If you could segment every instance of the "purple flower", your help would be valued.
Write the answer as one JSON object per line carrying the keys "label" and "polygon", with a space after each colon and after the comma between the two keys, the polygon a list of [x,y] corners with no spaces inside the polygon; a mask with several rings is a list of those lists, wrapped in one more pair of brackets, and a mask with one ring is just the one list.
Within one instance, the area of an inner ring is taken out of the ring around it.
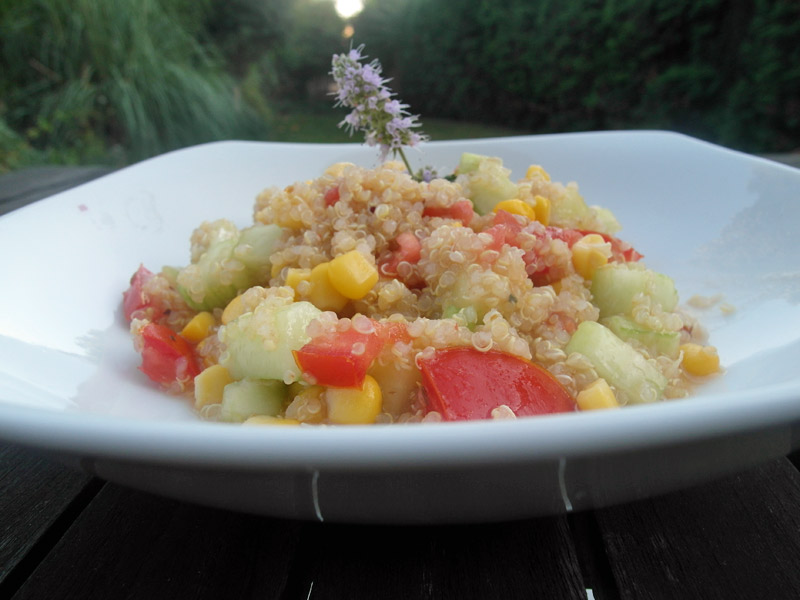
{"label": "purple flower", "polygon": [[378,60],[374,60],[366,64],[359,62],[366,58],[362,53],[364,46],[362,45],[344,54],[334,55],[332,59],[332,75],[338,87],[336,98],[336,106],[344,106],[352,110],[339,125],[347,128],[351,135],[357,130],[365,133],[365,141],[369,146],[380,146],[382,159],[386,158],[389,152],[400,155],[408,167],[408,163],[402,151],[403,146],[413,147],[428,139],[423,133],[411,130],[421,127],[417,115],[410,115],[407,110],[408,106],[393,98],[393,94],[385,84],[389,81],[381,77],[382,68]]}

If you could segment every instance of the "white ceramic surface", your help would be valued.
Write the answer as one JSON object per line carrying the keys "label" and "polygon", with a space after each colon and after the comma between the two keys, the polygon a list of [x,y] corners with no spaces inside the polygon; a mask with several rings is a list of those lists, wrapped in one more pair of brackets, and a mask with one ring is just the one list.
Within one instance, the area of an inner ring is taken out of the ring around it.
{"label": "white ceramic surface", "polygon": [[577,181],[588,203],[610,207],[625,227],[620,235],[644,254],[647,265],[674,277],[682,297],[720,294],[736,311],[726,315],[716,306],[700,312],[727,371],[689,399],[604,413],[556,415],[514,421],[383,427],[296,428],[250,428],[199,422],[186,400],[162,395],[137,370],[138,361],[120,312],[121,294],[140,262],[155,270],[165,264],[186,265],[190,232],[202,221],[229,217],[242,226],[250,222],[254,197],[262,188],[314,177],[333,161],[375,165],[376,151],[359,145],[308,145],[226,142],[193,147],[149,160],[6,215],[0,221],[0,439],[38,449],[105,479],[177,498],[249,512],[329,521],[432,522],[502,520],[602,506],[676,489],[780,456],[800,445],[800,265],[795,234],[800,223],[800,171],[679,135],[661,132],[607,132],[432,143],[410,154],[417,166],[453,167],[463,150],[501,156],[517,177],[532,163],[542,164],[557,181]]}

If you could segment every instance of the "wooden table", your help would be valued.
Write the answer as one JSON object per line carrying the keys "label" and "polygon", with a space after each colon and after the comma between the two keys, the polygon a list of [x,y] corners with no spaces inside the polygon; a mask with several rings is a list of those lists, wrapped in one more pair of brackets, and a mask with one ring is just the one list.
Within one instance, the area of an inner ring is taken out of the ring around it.
{"label": "wooden table", "polygon": [[[411,527],[330,525],[257,517],[188,504],[121,487],[68,469],[29,450],[0,444],[0,598],[27,599],[88,598],[146,598],[405,599],[630,598],[775,599],[800,597],[800,452],[727,478],[660,497],[588,512],[490,525]],[[103,168],[66,169],[46,168],[0,176],[0,214],[105,173]]]}

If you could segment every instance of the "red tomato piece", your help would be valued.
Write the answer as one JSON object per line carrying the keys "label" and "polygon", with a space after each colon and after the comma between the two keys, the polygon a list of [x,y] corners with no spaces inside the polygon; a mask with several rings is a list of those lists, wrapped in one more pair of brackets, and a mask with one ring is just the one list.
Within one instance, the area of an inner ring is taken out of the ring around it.
{"label": "red tomato piece", "polygon": [[439,412],[445,421],[484,419],[491,418],[491,411],[501,405],[506,405],[518,416],[527,416],[576,411],[576,403],[555,377],[546,370],[531,362],[510,354],[498,351],[481,352],[471,347],[456,347],[436,351],[432,357],[420,361],[423,385],[427,395],[430,409]]}
{"label": "red tomato piece", "polygon": [[331,206],[335,204],[340,198],[340,192],[338,186],[327,190],[324,196],[324,201],[326,206]]}
{"label": "red tomato piece", "polygon": [[316,337],[294,353],[295,360],[301,371],[312,376],[317,384],[336,387],[360,387],[370,366],[382,349],[385,341],[378,328],[370,333],[363,333],[352,329],[342,332],[333,332]]}
{"label": "red tomato piece", "polygon": [[409,343],[411,338],[408,332],[407,325],[404,323],[393,321],[377,321],[375,324],[376,329],[384,344],[391,342],[392,343],[398,342]]}
{"label": "red tomato piece", "polygon": [[638,252],[628,243],[608,234],[587,230],[580,230],[570,229],[548,226],[546,229],[546,234],[555,239],[560,239],[566,242],[570,248],[579,240],[586,235],[593,234],[599,235],[607,242],[611,244],[612,255],[611,260],[619,262],[634,262],[639,260],[644,256]]}
{"label": "red tomato piece", "polygon": [[440,217],[449,218],[461,221],[464,226],[468,226],[474,217],[474,212],[471,200],[461,200],[448,207],[425,207],[422,213],[424,217]]}
{"label": "red tomato piece", "polygon": [[141,265],[131,278],[129,289],[123,292],[123,313],[126,319],[130,321],[134,318],[145,318],[151,321],[157,321],[164,313],[164,309],[159,298],[150,296],[145,292],[144,287],[147,282],[156,275]]}
{"label": "red tomato piece", "polygon": [[164,385],[169,385],[176,382],[184,383],[192,379],[201,372],[194,352],[190,344],[181,336],[164,325],[149,323],[141,330],[142,342],[142,364],[139,369],[152,380],[157,383]]}
{"label": "red tomato piece", "polygon": [[493,237],[493,242],[489,244],[488,249],[499,251],[505,244],[516,245],[516,237],[523,230],[523,225],[510,213],[500,209],[495,215],[493,221],[493,225],[484,231]]}
{"label": "red tomato piece", "polygon": [[394,278],[399,278],[410,288],[420,287],[425,284],[416,273],[412,272],[410,275],[402,276],[398,273],[398,268],[401,262],[405,262],[412,265],[417,263],[420,259],[421,255],[421,241],[411,232],[402,232],[392,242],[393,250],[378,261],[378,270],[382,275]]}
{"label": "red tomato piece", "polygon": [[573,229],[569,229],[552,226],[547,226],[545,229],[545,235],[553,239],[558,239],[565,242],[570,248],[585,235],[590,232],[585,232]]}

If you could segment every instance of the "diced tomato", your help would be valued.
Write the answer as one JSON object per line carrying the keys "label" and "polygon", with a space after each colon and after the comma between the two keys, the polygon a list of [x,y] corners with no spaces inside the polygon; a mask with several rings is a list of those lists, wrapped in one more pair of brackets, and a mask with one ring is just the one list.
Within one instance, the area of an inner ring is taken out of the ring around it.
{"label": "diced tomato", "polygon": [[500,209],[495,215],[492,226],[483,231],[493,237],[493,242],[489,245],[489,249],[500,250],[504,244],[515,245],[515,241],[518,234],[523,229],[523,225],[517,220],[515,216],[508,212]]}
{"label": "diced tomato", "polygon": [[157,320],[163,313],[163,309],[158,299],[150,297],[144,292],[144,284],[155,275],[141,264],[138,269],[131,278],[129,289],[123,292],[123,311],[125,318],[130,322],[134,316],[141,318],[146,318],[150,320]]}
{"label": "diced tomato", "polygon": [[387,343],[402,342],[408,343],[410,339],[406,325],[399,322],[373,321],[374,331],[369,333],[362,333],[352,328],[342,332],[335,331],[316,337],[294,353],[295,360],[301,371],[312,376],[317,384],[338,387],[360,387],[369,368]]}
{"label": "diced tomato", "polygon": [[428,397],[429,409],[439,412],[446,421],[482,419],[491,418],[492,410],[505,404],[518,416],[526,416],[575,411],[576,403],[559,382],[546,370],[527,360],[499,351],[481,352],[471,347],[456,347],[436,351],[432,357],[421,360],[420,365],[424,388]]}
{"label": "diced tomato", "polygon": [[420,287],[425,284],[414,272],[411,276],[401,277],[398,272],[398,268],[401,262],[406,262],[410,264],[415,264],[420,260],[421,254],[421,241],[411,232],[402,232],[392,242],[392,250],[378,261],[378,270],[382,275],[395,278],[399,278],[410,288]]}
{"label": "diced tomato", "polygon": [[391,342],[393,343],[398,342],[409,343],[411,338],[408,332],[407,326],[405,323],[393,321],[376,321],[375,326],[378,334],[382,339],[384,344]]}
{"label": "diced tomato", "polygon": [[317,384],[336,387],[360,387],[363,383],[366,372],[383,347],[384,339],[377,329],[371,333],[361,333],[352,328],[344,332],[333,332],[314,338],[300,349],[294,352],[295,360],[301,371],[312,376]]}
{"label": "diced tomato", "polygon": [[181,336],[164,325],[150,323],[141,329],[142,345],[141,351],[142,361],[140,370],[152,380],[157,383],[167,386],[176,382],[183,383],[193,379],[201,370],[194,352],[190,344]]}
{"label": "diced tomato", "polygon": [[545,234],[554,239],[560,239],[566,242],[570,248],[579,240],[586,235],[593,234],[599,235],[607,242],[611,244],[612,255],[611,260],[618,262],[634,262],[639,260],[644,256],[638,252],[628,243],[608,234],[587,230],[580,230],[570,229],[548,226]]}
{"label": "diced tomato", "polygon": [[545,235],[552,239],[558,239],[565,242],[570,248],[585,235],[589,232],[552,226],[547,226],[545,229]]}
{"label": "diced tomato", "polygon": [[449,218],[461,221],[464,226],[468,226],[474,217],[473,203],[469,200],[461,200],[448,207],[425,207],[422,213],[424,217],[440,217]]}
{"label": "diced tomato", "polygon": [[337,186],[327,190],[324,196],[324,199],[326,206],[331,206],[335,204],[340,198],[340,194],[339,187]]}

